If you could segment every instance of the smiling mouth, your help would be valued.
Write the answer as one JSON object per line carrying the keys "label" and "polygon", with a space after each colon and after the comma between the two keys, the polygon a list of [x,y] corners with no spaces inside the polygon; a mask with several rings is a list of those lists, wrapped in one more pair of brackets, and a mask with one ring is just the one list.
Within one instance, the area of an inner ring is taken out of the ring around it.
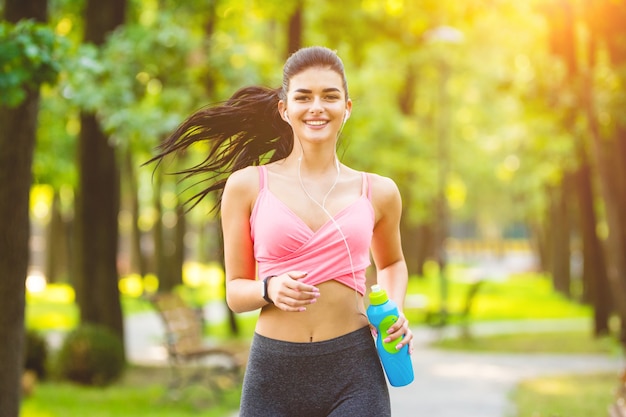
{"label": "smiling mouth", "polygon": [[322,126],[328,124],[328,121],[320,120],[313,120],[309,121],[306,121],[305,124],[312,126]]}

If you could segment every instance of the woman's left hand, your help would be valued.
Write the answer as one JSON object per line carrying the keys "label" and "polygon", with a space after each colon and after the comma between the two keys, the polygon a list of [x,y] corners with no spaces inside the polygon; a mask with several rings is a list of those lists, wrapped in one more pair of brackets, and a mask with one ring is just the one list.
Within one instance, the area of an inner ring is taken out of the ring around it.
{"label": "woman's left hand", "polygon": [[[383,340],[386,343],[390,342],[394,340],[399,340],[398,345],[395,347],[399,350],[408,345],[409,347],[409,354],[413,354],[413,335],[411,330],[409,326],[409,322],[405,317],[404,313],[400,312],[398,319],[393,325],[389,328],[388,333]],[[398,339],[403,338],[400,340]]]}

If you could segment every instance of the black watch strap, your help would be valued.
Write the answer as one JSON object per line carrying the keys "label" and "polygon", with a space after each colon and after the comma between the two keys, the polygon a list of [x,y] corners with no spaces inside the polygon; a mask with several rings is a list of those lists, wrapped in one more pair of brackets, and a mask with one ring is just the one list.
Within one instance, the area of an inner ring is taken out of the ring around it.
{"label": "black watch strap", "polygon": [[275,275],[271,275],[266,277],[263,279],[263,290],[262,295],[264,300],[271,304],[275,304],[274,303],[269,296],[268,292],[268,288],[269,280],[272,278],[277,276]]}

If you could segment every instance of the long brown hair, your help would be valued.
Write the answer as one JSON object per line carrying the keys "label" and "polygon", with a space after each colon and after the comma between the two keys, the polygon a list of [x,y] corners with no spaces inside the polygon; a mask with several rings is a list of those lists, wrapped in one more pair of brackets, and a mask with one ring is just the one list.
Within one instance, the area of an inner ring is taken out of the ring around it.
{"label": "long brown hair", "polygon": [[222,192],[229,174],[245,167],[279,160],[288,156],[293,149],[293,130],[282,118],[278,110],[278,101],[286,99],[290,81],[293,76],[309,68],[316,67],[329,68],[341,75],[347,101],[348,93],[343,63],[334,51],[324,47],[315,46],[300,49],[290,56],[284,65],[282,87],[274,89],[258,86],[245,87],[239,90],[225,102],[200,109],[189,117],[157,148],[158,154],[145,163],[160,162],[168,155],[183,152],[195,143],[208,142],[209,150],[203,161],[188,168],[173,172],[185,179],[202,175],[196,184],[209,184],[186,201],[189,210],[197,205],[204,197],[213,192],[218,192],[217,203],[214,208],[219,208]]}

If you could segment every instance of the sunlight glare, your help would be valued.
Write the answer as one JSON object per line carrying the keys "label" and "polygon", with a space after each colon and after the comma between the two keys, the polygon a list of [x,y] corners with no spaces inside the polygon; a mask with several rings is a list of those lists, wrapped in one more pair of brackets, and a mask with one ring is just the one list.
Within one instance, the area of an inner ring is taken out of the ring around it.
{"label": "sunlight glare", "polygon": [[58,35],[63,36],[67,35],[71,30],[73,26],[71,19],[70,19],[66,17],[61,19],[56,26],[55,31]]}
{"label": "sunlight glare", "polygon": [[131,274],[121,278],[118,283],[119,292],[125,295],[133,297],[138,297],[142,295],[143,291],[143,285],[141,277],[139,274]]}
{"label": "sunlight glare", "polygon": [[45,291],[47,285],[47,281],[45,277],[41,272],[37,271],[32,271],[26,279],[26,288],[29,293],[40,293]]}
{"label": "sunlight glare", "polygon": [[385,9],[388,15],[393,16],[397,16],[401,15],[404,11],[404,7],[403,2],[402,0],[387,0],[385,7]]}

